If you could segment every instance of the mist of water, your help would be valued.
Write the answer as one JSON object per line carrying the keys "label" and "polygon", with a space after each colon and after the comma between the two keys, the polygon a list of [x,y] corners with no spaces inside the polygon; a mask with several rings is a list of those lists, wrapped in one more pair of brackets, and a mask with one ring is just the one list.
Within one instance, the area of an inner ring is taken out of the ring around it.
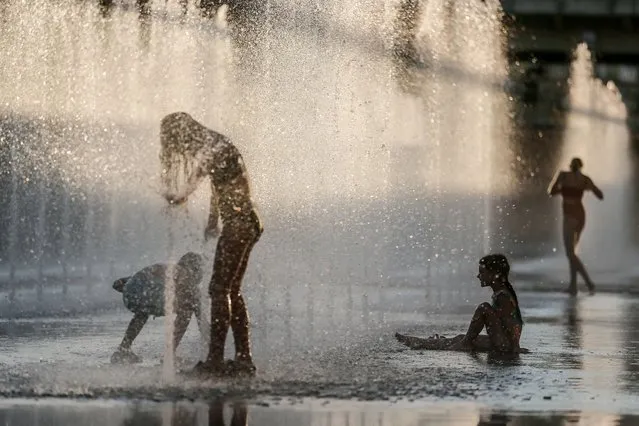
{"label": "mist of water", "polygon": [[[319,6],[313,1],[284,2],[269,1],[261,28],[243,38],[234,35],[223,19],[204,20],[191,10],[185,19],[173,2],[154,4],[149,20],[141,20],[134,12],[118,8],[105,18],[93,3],[6,2],[3,13],[11,25],[0,28],[0,50],[8,59],[0,68],[0,104],[10,120],[36,121],[49,127],[46,138],[37,140],[40,152],[23,165],[59,176],[64,202],[82,200],[81,222],[87,267],[100,258],[114,264],[101,276],[108,280],[115,269],[128,272],[195,247],[212,257],[212,248],[200,241],[209,203],[205,184],[181,212],[190,216],[173,242],[168,241],[169,220],[163,214],[164,202],[158,194],[159,120],[170,111],[187,111],[204,124],[229,136],[244,154],[266,230],[251,257],[245,287],[259,334],[269,332],[269,346],[283,338],[292,345],[318,345],[386,320],[386,311],[401,307],[392,285],[403,282],[430,292],[468,291],[478,256],[501,247],[490,240],[492,196],[510,191],[508,174],[509,107],[502,88],[506,67],[498,2],[430,0],[420,14],[416,46],[424,64],[400,71],[388,49],[397,2],[332,0]],[[46,208],[73,211],[53,198]],[[63,243],[66,259],[71,248]],[[55,262],[60,254],[48,253]],[[443,300],[431,298],[433,306]]]}

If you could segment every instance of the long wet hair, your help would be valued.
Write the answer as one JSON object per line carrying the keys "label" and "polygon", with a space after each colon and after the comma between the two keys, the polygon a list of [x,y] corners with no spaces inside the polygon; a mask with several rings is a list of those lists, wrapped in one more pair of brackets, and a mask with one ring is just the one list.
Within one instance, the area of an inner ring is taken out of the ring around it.
{"label": "long wet hair", "polygon": [[504,278],[504,285],[516,302],[516,308],[518,317],[523,321],[519,307],[519,302],[515,291],[509,280],[510,265],[505,255],[501,254],[490,254],[481,258],[478,264],[487,270],[497,274]]}
{"label": "long wet hair", "polygon": [[162,183],[166,192],[173,195],[180,194],[191,176],[196,173],[199,166],[197,154],[204,147],[208,129],[191,117],[187,112],[176,112],[167,115],[161,120],[160,131],[160,137],[161,147],[160,158],[162,169]]}

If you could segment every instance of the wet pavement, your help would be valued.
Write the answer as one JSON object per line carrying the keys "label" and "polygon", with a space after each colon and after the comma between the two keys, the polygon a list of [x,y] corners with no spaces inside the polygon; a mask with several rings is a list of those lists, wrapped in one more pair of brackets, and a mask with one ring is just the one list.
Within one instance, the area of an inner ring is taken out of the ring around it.
{"label": "wet pavement", "polygon": [[[516,262],[513,266],[513,275],[522,282],[522,286],[528,290],[548,292],[561,291],[568,287],[569,279],[568,261],[562,252],[553,255],[530,258]],[[596,256],[583,258],[591,276],[595,283],[599,292],[631,294],[635,295],[639,294],[639,288],[634,285],[639,279],[639,268],[635,261],[637,257],[636,248],[628,248],[622,256],[618,256],[616,260],[618,264],[611,268],[601,267]],[[584,292],[585,285],[580,276],[578,284]]]}
{"label": "wet pavement", "polygon": [[[163,339],[163,319],[152,320],[133,347],[145,360],[135,367],[111,366],[108,358],[120,339],[130,315],[113,312],[72,318],[11,320],[0,323],[0,370],[2,395],[6,398],[1,412],[15,424],[40,414],[56,420],[52,424],[65,424],[78,416],[99,417],[109,424],[149,424],[134,419],[139,415],[162,419],[159,424],[208,424],[212,401],[242,401],[249,406],[249,424],[268,425],[290,418],[282,424],[350,424],[346,421],[365,424],[532,424],[542,414],[550,424],[634,424],[632,419],[620,421],[617,415],[639,414],[639,364],[637,344],[639,340],[639,299],[612,294],[572,297],[557,293],[522,293],[520,297],[526,323],[521,343],[533,352],[512,360],[495,359],[484,354],[411,351],[394,342],[393,332],[397,330],[417,335],[462,333],[475,304],[462,304],[450,314],[419,312],[394,316],[389,312],[386,322],[366,332],[338,336],[332,345],[317,346],[310,342],[294,342],[292,347],[283,344],[287,336],[271,334],[267,341],[254,329],[254,345],[259,377],[249,381],[216,381],[201,382],[168,375],[162,367]],[[192,325],[178,354],[181,366],[188,369],[203,353],[196,327]]]}
{"label": "wet pavement", "polygon": [[[155,149],[157,119],[170,109],[187,108],[238,140],[255,177],[256,194],[270,228],[256,249],[245,284],[253,325],[253,342],[259,373],[255,380],[199,382],[172,375],[163,366],[164,319],[150,321],[133,347],[145,360],[134,367],[112,366],[108,359],[122,337],[131,314],[113,309],[121,303],[110,288],[113,269],[101,276],[102,286],[84,280],[64,298],[53,283],[44,289],[44,300],[35,302],[32,289],[18,292],[16,301],[0,300],[0,422],[6,424],[231,425],[505,425],[639,425],[639,299],[629,296],[638,275],[631,246],[639,237],[621,225],[632,222],[635,210],[615,209],[623,218],[613,230],[590,227],[609,217],[610,205],[588,206],[590,258],[603,260],[591,270],[601,290],[595,297],[561,295],[568,266],[557,250],[555,209],[542,191],[560,160],[539,147],[562,144],[535,130],[533,143],[497,137],[486,121],[462,119],[500,106],[501,92],[478,104],[473,80],[463,84],[429,73],[432,83],[411,94],[395,84],[395,73],[405,72],[382,53],[375,34],[383,11],[374,20],[360,19],[361,2],[333,2],[336,25],[324,27],[312,1],[286,25],[275,23],[256,40],[258,49],[236,43],[224,27],[192,17],[181,23],[170,1],[166,12],[153,14],[150,22],[124,11],[104,20],[87,8],[7,7],[15,25],[3,29],[2,49],[11,60],[2,68],[4,129],[12,138],[32,140],[51,149],[39,153],[65,178],[18,180],[3,202],[28,218],[14,237],[14,246],[24,245],[26,271],[37,271],[33,255],[56,243],[59,250],[48,254],[54,264],[65,263],[67,248],[113,267],[121,257],[125,274],[166,254],[160,205],[151,182],[157,164],[146,161],[149,148]],[[514,264],[514,277],[526,323],[521,344],[533,351],[512,361],[462,353],[408,351],[392,338],[396,330],[418,335],[463,333],[476,304],[490,296],[471,285],[476,260],[490,246],[514,257],[545,256]],[[193,324],[178,352],[180,367],[191,367],[205,351]],[[72,228],[67,242],[61,237],[28,236],[38,228]],[[460,49],[462,70],[476,73],[472,52]],[[79,167],[97,158],[107,166],[99,173]],[[621,184],[620,193],[636,204],[639,192]],[[87,208],[74,213],[74,200],[87,193]],[[490,171],[484,166],[491,152],[499,153]],[[499,184],[512,181],[526,186],[507,190]],[[498,201],[485,195],[487,186],[501,194]],[[201,223],[196,228],[184,245],[201,236]],[[49,205],[47,191],[61,196]],[[84,265],[98,275],[97,263]],[[280,12],[289,2],[274,2]],[[300,31],[308,21],[314,32]],[[444,61],[436,69],[447,72]]]}

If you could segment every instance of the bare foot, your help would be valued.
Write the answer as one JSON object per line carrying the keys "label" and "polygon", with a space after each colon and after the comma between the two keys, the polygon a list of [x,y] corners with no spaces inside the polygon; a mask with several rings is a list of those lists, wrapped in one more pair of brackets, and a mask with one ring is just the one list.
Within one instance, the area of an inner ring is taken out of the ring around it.
{"label": "bare foot", "polygon": [[242,377],[255,377],[256,373],[256,366],[252,361],[248,360],[240,359],[241,360],[235,359],[230,366],[230,371],[233,376],[241,378]]}
{"label": "bare foot", "polygon": [[563,293],[566,293],[570,295],[571,296],[575,296],[578,294],[578,290],[575,288],[570,287],[567,289],[563,290]]}
{"label": "bare foot", "polygon": [[129,349],[124,349],[120,348],[114,352],[111,357],[111,364],[133,364],[142,362],[142,358],[134,353]]}
{"label": "bare foot", "polygon": [[223,362],[219,363],[215,363],[210,361],[199,361],[190,372],[187,372],[187,375],[195,378],[204,380],[208,379],[217,378],[228,376],[228,371],[227,363]]}
{"label": "bare foot", "polygon": [[256,373],[256,366],[250,361],[246,361],[242,360],[238,361],[234,360],[227,360],[221,363],[214,363],[209,361],[201,362],[203,361],[198,362],[195,366],[187,375],[203,380],[218,378],[239,378],[254,377]]}

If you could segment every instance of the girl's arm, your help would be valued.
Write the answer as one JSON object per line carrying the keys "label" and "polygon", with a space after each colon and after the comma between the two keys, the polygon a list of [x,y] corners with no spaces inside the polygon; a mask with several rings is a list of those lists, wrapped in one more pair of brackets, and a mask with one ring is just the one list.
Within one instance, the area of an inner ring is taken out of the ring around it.
{"label": "girl's arm", "polygon": [[149,315],[142,313],[135,313],[126,330],[125,335],[119,347],[122,350],[130,350],[132,344],[141,331],[148,319]]}
{"label": "girl's arm", "polygon": [[185,188],[183,192],[179,194],[175,194],[165,193],[164,196],[169,203],[173,205],[179,205],[184,203],[187,199],[197,188],[199,184],[206,174],[203,171],[203,167],[197,167],[191,174],[188,179]]}

